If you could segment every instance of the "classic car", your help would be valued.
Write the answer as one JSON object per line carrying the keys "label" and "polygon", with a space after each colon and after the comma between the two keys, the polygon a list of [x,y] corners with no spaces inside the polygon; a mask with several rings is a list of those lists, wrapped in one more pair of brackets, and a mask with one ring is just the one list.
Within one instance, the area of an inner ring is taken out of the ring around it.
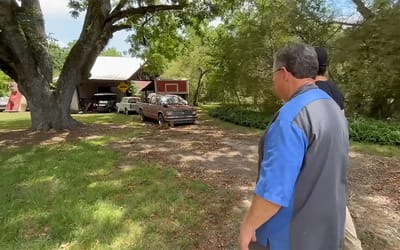
{"label": "classic car", "polygon": [[139,106],[139,114],[142,120],[150,119],[157,120],[160,126],[164,126],[166,123],[172,127],[176,124],[194,124],[197,117],[197,113],[196,108],[189,105],[186,100],[177,95],[168,95],[154,94],[154,93],[149,95],[148,99],[149,103],[141,103]]}
{"label": "classic car", "polygon": [[133,113],[138,113],[139,109],[140,101],[141,103],[141,98],[139,97],[123,97],[120,102],[116,104],[117,108],[117,112],[120,113],[122,112],[126,114],[127,115],[130,113],[135,112]]}

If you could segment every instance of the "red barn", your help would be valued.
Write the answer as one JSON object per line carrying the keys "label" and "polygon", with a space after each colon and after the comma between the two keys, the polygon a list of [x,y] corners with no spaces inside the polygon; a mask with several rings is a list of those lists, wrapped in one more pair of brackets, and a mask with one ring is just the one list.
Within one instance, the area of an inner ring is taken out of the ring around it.
{"label": "red barn", "polygon": [[155,80],[155,92],[157,93],[164,94],[162,93],[169,94],[179,94],[183,95],[188,94],[188,82],[185,80]]}
{"label": "red barn", "polygon": [[138,91],[140,91],[144,94],[144,98],[148,98],[147,97],[149,93],[168,94],[175,94],[180,96],[187,100],[188,99],[189,89],[189,85],[187,80],[171,80],[161,79],[157,79],[155,80],[146,82],[144,81],[135,81],[136,84],[138,88]]}

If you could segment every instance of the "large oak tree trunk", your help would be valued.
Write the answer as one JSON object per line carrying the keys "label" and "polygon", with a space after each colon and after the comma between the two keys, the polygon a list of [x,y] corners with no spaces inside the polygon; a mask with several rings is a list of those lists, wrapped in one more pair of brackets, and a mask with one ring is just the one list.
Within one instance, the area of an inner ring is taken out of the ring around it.
{"label": "large oak tree trunk", "polygon": [[[46,91],[42,89],[36,89],[31,93],[23,93],[29,101],[29,105],[31,114],[31,122],[33,130],[40,130],[45,131],[51,129],[68,129],[73,128],[81,124],[77,122],[71,117],[70,110],[70,106],[72,98],[72,94],[71,96],[60,97],[55,91]],[[28,83],[22,85],[41,85],[46,80],[40,79],[33,79]],[[74,87],[72,84],[70,86]]]}

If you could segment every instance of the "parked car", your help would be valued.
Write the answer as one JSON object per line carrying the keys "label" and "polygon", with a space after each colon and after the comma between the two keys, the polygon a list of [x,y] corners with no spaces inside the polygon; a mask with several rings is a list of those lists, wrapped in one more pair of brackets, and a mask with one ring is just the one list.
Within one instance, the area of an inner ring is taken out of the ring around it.
{"label": "parked car", "polygon": [[0,97],[0,112],[3,112],[5,110],[8,103],[9,99],[8,97]]}
{"label": "parked car", "polygon": [[135,112],[133,113],[138,113],[139,109],[139,105],[141,101],[141,98],[139,97],[123,97],[120,102],[116,104],[117,108],[117,112],[119,113],[123,112],[127,115],[130,113]]}
{"label": "parked car", "polygon": [[185,100],[179,96],[175,95],[168,95],[154,94],[154,93],[149,95],[148,99],[150,103],[141,103],[139,107],[139,114],[142,121],[148,119],[157,120],[160,126],[167,124],[172,127],[176,124],[194,124],[197,117],[197,112],[195,107],[189,106]]}
{"label": "parked car", "polygon": [[116,105],[116,101],[117,95],[114,93],[97,93],[93,95],[93,98],[91,110],[95,112],[106,112],[110,113],[111,112],[115,112],[117,109]]}

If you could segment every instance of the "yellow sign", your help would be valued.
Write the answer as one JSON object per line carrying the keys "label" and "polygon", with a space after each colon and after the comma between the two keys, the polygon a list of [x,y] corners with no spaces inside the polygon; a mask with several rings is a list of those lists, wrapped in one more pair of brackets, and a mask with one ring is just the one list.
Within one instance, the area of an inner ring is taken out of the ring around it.
{"label": "yellow sign", "polygon": [[123,82],[122,82],[118,84],[117,88],[123,93],[124,93],[128,90],[129,86],[127,83]]}

